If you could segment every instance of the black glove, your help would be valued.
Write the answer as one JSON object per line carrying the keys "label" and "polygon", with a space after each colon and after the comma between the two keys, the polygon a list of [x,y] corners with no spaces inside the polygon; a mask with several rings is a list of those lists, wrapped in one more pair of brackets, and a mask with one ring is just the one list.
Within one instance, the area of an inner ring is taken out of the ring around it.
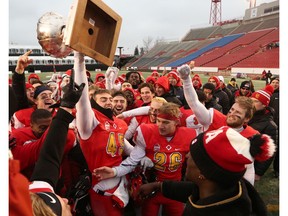
{"label": "black glove", "polygon": [[64,86],[62,90],[64,93],[63,97],[61,99],[60,106],[70,108],[74,108],[76,104],[79,100],[82,94],[82,92],[85,86],[85,83],[82,83],[80,86],[75,83],[74,80],[74,70],[73,68],[71,74],[70,79],[70,83],[65,86]]}

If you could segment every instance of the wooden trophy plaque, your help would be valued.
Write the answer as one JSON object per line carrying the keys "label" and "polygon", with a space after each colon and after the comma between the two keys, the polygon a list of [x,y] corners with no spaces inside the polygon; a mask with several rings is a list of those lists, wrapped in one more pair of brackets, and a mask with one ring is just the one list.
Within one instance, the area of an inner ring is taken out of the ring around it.
{"label": "wooden trophy plaque", "polygon": [[122,18],[101,0],[75,0],[69,14],[65,31],[64,36],[65,45],[66,45],[77,51],[82,53],[108,66],[112,66],[119,36],[121,26],[122,22]]}

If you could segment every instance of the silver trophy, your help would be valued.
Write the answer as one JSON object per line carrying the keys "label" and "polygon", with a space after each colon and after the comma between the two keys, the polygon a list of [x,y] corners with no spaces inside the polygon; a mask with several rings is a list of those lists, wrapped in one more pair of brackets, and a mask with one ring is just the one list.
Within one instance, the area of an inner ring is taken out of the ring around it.
{"label": "silver trophy", "polygon": [[74,50],[78,51],[92,58],[109,66],[113,64],[116,49],[122,21],[121,17],[101,0],[75,0],[70,10],[67,20],[66,20],[59,14],[52,12],[45,13],[38,21],[37,26],[37,36],[39,44],[41,45],[44,51],[53,57],[59,58],[63,58],[70,54]]}
{"label": "silver trophy", "polygon": [[39,18],[37,25],[37,38],[39,43],[44,51],[53,57],[60,58],[64,58],[69,55],[72,51],[72,50],[69,46],[65,45],[64,41],[63,41],[66,24],[66,20],[60,15],[56,13],[52,12],[48,12]]}

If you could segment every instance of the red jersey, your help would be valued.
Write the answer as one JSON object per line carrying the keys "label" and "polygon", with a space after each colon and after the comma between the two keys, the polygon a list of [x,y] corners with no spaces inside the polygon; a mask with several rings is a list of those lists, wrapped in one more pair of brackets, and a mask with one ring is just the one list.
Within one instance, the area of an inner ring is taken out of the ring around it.
{"label": "red jersey", "polygon": [[180,118],[180,122],[181,126],[187,126],[186,124],[186,120],[189,116],[193,114],[193,111],[189,108],[190,109],[186,109],[182,106],[183,107],[180,107],[181,114]]}
{"label": "red jersey", "polygon": [[[215,109],[213,109],[213,115],[212,122],[207,131],[214,130],[219,128],[223,126],[227,126],[226,119],[226,115],[225,115],[217,110]],[[245,129],[241,131],[240,134],[245,137],[248,138],[256,134],[259,134],[259,132],[251,127],[246,125],[242,127]]]}
{"label": "red jersey", "polygon": [[28,179],[23,176],[20,172],[19,173],[20,169],[19,160],[9,159],[9,215],[12,216],[31,216],[33,215],[32,208],[32,203],[30,198],[29,191],[28,189],[29,185]]}
{"label": "red jersey", "polygon": [[[14,158],[20,161],[21,169],[22,172],[25,168],[24,174],[29,178],[29,177],[32,173],[35,164],[38,158],[40,150],[43,144],[48,132],[48,129],[44,132],[40,138],[35,137],[30,127],[25,127],[27,128],[22,128],[16,129],[11,132],[12,136],[16,138],[16,146],[11,149]],[[72,149],[75,142],[76,138],[74,131],[70,128],[68,131],[65,149],[64,150],[64,154],[66,154]]]}
{"label": "red jersey", "polygon": [[[197,134],[199,134],[206,131],[208,128],[208,126],[205,126],[205,127],[201,124],[199,122],[196,116],[192,110],[190,109],[184,109],[182,106],[180,109],[182,115],[181,116],[180,120],[181,126],[185,126],[186,127],[195,129],[197,132]],[[208,109],[209,113],[213,116],[215,111],[213,108],[209,108],[211,109]],[[218,114],[217,112],[221,113],[218,111],[215,113]]]}
{"label": "red jersey", "polygon": [[138,125],[145,124],[151,124],[150,118],[149,115],[140,115],[142,116],[137,116],[135,117],[138,123]]}
{"label": "red jersey", "polygon": [[246,125],[245,127],[244,125],[244,130],[240,132],[241,135],[247,138],[249,138],[256,134],[259,134],[259,131],[256,130],[250,126]]}
{"label": "red jersey", "polygon": [[[31,108],[22,109],[15,112],[12,117],[10,124],[11,124],[10,127],[11,127],[10,130],[11,131],[15,129],[26,127],[29,127],[30,125],[30,120],[31,114],[35,111],[35,107],[29,107]],[[52,116],[56,116],[55,115],[57,111],[54,109],[53,108],[52,115]]]}
{"label": "red jersey", "polygon": [[28,127],[30,126],[30,117],[33,112],[34,112],[35,108],[33,107],[30,108],[22,109],[15,112],[13,115],[11,122],[11,129],[15,129],[19,128]]}
{"label": "red jersey", "polygon": [[[146,145],[146,156],[152,160],[155,165],[157,180],[162,181],[166,179],[175,180],[181,180],[182,174],[182,167],[184,163],[186,154],[189,152],[191,142],[196,136],[196,132],[194,129],[183,127],[178,127],[175,132],[173,137],[169,142],[164,136],[160,135],[158,130],[158,126],[154,124],[143,124],[139,126],[139,133],[142,133],[143,141]],[[182,138],[185,137],[185,139]]]}
{"label": "red jersey", "polygon": [[[114,117],[113,121],[100,112],[94,109],[92,109],[99,123],[94,129],[90,137],[86,140],[80,139],[81,148],[86,159],[89,169],[91,172],[96,168],[103,166],[111,167],[120,165],[122,161],[122,155],[124,148],[124,135],[127,129],[127,124],[122,120]],[[98,183],[95,178],[92,178],[92,186]]]}

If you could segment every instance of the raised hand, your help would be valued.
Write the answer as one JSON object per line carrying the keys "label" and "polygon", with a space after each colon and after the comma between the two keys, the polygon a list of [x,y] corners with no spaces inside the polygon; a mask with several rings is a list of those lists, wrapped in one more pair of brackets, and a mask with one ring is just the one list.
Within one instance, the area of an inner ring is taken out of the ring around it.
{"label": "raised hand", "polygon": [[70,108],[74,108],[76,104],[79,100],[82,94],[82,92],[85,86],[85,83],[83,83],[79,86],[80,85],[76,84],[74,79],[75,73],[73,68],[72,71],[70,78],[70,82],[62,89],[64,93],[63,97],[61,99],[60,106]]}
{"label": "raised hand", "polygon": [[191,61],[189,64],[190,69],[192,70],[195,66],[195,61]]}
{"label": "raised hand", "polygon": [[29,58],[29,56],[32,52],[32,50],[30,50],[18,58],[17,65],[15,69],[15,72],[19,74],[23,74],[26,67],[33,62],[33,60]]}
{"label": "raised hand", "polygon": [[108,68],[105,74],[105,78],[111,80],[111,81],[113,85],[118,75],[119,69],[116,67],[108,67]]}
{"label": "raised hand", "polygon": [[182,80],[186,80],[189,76],[190,78],[190,74],[191,72],[190,67],[186,64],[181,66],[176,70],[179,72],[179,75]]}

